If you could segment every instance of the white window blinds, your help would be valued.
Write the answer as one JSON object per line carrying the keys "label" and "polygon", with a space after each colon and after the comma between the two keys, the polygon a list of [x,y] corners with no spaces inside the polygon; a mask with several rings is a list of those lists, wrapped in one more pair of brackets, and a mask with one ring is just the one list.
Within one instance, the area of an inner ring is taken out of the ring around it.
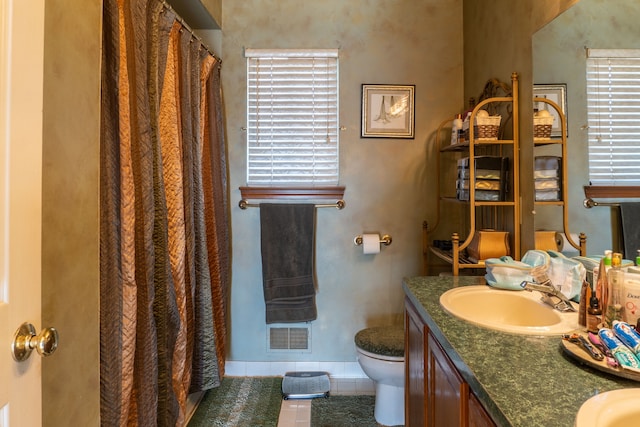
{"label": "white window blinds", "polygon": [[591,185],[617,186],[630,185],[640,185],[640,50],[630,49],[588,49],[587,68],[587,102],[588,118],[589,174]]}
{"label": "white window blinds", "polygon": [[334,49],[310,50],[280,50],[246,49],[247,67],[247,184],[272,186],[285,185],[338,185],[338,51]]}

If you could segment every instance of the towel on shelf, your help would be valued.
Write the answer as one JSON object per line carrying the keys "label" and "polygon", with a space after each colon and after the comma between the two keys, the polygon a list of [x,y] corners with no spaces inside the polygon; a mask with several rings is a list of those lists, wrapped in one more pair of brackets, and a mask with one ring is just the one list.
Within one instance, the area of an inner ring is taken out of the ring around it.
{"label": "towel on shelf", "polygon": [[621,222],[621,231],[623,242],[624,258],[634,260],[638,249],[640,249],[640,202],[626,202],[620,204]]}
{"label": "towel on shelf", "polygon": [[260,207],[261,247],[264,297],[266,306],[266,323],[291,323],[315,320],[317,316],[315,297],[316,290],[314,265],[315,231],[315,204],[294,204],[262,203]]}

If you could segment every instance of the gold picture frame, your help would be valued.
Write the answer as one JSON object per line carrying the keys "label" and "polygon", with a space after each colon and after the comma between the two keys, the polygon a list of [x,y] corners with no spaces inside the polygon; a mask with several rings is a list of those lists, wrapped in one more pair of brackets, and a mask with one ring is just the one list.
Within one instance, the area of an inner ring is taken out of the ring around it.
{"label": "gold picture frame", "polygon": [[415,131],[414,115],[415,105],[415,85],[362,84],[362,109],[361,138],[396,138],[413,139]]}

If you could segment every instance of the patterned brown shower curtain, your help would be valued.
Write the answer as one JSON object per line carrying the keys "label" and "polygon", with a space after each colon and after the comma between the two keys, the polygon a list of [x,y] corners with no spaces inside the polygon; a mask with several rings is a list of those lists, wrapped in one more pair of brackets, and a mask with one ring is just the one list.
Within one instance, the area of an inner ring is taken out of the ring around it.
{"label": "patterned brown shower curtain", "polygon": [[220,61],[209,53],[193,35],[178,22],[174,13],[157,0],[104,0],[101,149],[101,425],[106,426],[184,426],[186,400],[189,393],[217,387],[224,373],[226,330],[226,304],[229,273],[229,230],[226,155],[223,137],[220,77]]}

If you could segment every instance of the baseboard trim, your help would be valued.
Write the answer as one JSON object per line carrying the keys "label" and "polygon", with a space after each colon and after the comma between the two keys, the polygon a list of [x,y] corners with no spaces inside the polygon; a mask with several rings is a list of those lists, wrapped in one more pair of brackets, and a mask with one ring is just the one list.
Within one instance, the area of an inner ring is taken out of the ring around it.
{"label": "baseboard trim", "polygon": [[187,425],[190,420],[195,412],[200,402],[205,394],[204,390],[199,392],[195,392],[187,396],[186,415],[186,420],[185,425]]}

